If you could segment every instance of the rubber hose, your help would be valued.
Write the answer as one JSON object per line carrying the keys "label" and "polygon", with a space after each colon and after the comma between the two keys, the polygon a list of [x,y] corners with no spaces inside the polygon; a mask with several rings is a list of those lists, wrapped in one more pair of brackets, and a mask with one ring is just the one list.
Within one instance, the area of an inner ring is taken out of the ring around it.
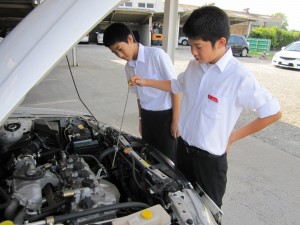
{"label": "rubber hose", "polygon": [[24,219],[26,215],[26,211],[25,208],[21,209],[20,211],[14,219],[14,224],[18,225],[19,224],[24,224]]}
{"label": "rubber hose", "polygon": [[115,152],[115,150],[116,152],[115,147],[110,147],[112,148],[109,148],[105,150],[100,154],[98,159],[100,162],[101,164],[102,162],[102,161],[106,156]]}
{"label": "rubber hose", "polygon": [[141,208],[148,208],[149,206],[148,204],[139,202],[127,202],[125,203],[120,203],[112,205],[105,206],[96,208],[88,209],[84,211],[76,212],[66,215],[62,215],[54,217],[54,222],[56,223],[65,222],[65,221],[74,219],[98,213],[100,213],[108,211],[134,207]]}
{"label": "rubber hose", "polygon": [[0,187],[0,195],[5,202],[1,204],[0,205],[0,209],[4,209],[11,203],[11,199],[9,195],[6,193],[2,187]]}
{"label": "rubber hose", "polygon": [[46,217],[54,215],[56,212],[57,214],[57,209],[61,206],[65,204],[67,202],[64,200],[52,206],[45,208],[42,209],[42,213],[38,215],[31,216],[27,218],[24,219],[28,220],[31,223],[46,218]]}
{"label": "rubber hose", "polygon": [[17,199],[13,199],[10,203],[5,210],[4,215],[4,216],[6,219],[10,219],[10,220],[14,218],[16,213],[17,209],[19,206],[20,205],[18,200]]}

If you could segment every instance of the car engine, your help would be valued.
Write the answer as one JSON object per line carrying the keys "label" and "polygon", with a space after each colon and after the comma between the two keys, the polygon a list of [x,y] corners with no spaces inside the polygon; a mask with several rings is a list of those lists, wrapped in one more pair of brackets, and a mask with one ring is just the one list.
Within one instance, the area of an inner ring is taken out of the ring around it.
{"label": "car engine", "polygon": [[181,173],[175,167],[172,162],[158,151],[140,139],[103,123],[99,123],[89,116],[76,116],[68,117],[45,116],[30,118],[9,118],[0,129],[0,168],[0,221],[11,220],[15,224],[142,224],[217,224],[220,216],[218,212],[211,212],[203,203],[199,195]]}

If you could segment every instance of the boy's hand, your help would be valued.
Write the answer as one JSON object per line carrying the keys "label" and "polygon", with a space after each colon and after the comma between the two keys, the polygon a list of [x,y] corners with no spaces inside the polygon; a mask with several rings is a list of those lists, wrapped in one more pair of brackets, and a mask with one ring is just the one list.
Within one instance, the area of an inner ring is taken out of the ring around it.
{"label": "boy's hand", "polygon": [[144,86],[145,84],[145,80],[144,80],[140,77],[137,75],[133,75],[135,76],[132,76],[130,80],[128,81],[128,85],[129,83],[133,84],[131,86],[137,85],[140,86]]}
{"label": "boy's hand", "polygon": [[172,121],[171,126],[171,133],[172,137],[176,139],[177,138],[180,136],[178,125],[178,124]]}

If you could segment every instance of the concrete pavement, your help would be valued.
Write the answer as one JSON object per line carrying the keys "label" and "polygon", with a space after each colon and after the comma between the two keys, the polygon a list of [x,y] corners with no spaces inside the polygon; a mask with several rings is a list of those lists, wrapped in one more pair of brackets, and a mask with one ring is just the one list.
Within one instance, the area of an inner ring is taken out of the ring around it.
{"label": "concrete pavement", "polygon": [[[248,137],[233,144],[229,157],[228,181],[227,190],[224,198],[222,211],[224,210],[223,225],[298,225],[300,212],[300,162],[298,158],[275,147],[267,144],[254,137]],[[95,45],[79,45],[78,50],[78,67],[71,67],[81,97],[90,110],[99,120],[120,127],[127,91],[127,87],[124,72],[124,61],[120,60],[103,46]],[[67,65],[67,61],[63,59],[53,71],[38,85],[31,90],[21,105],[25,106],[58,108],[82,111],[87,111],[78,99]],[[122,129],[137,136],[138,115],[135,96],[130,93]],[[184,70],[191,56],[188,48],[177,48],[175,55],[175,65],[178,73]],[[68,60],[71,61],[71,53]]]}

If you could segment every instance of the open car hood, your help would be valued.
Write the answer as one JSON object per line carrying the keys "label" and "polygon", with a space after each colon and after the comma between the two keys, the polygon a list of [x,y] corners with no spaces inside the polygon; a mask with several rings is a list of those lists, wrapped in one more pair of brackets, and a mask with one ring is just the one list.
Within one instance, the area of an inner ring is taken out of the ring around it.
{"label": "open car hood", "polygon": [[102,20],[108,14],[117,6],[124,1],[118,0],[111,0],[107,1],[97,0],[70,0],[66,1],[54,0],[45,0],[42,4],[37,7],[23,20],[9,34],[0,44],[0,87],[1,91],[0,96],[1,107],[0,114],[0,126],[5,120],[22,101],[28,92],[46,76],[69,50],[80,41],[80,39]]}
{"label": "open car hood", "polygon": [[42,80],[70,49],[75,45],[115,7],[123,1],[115,0],[46,0],[33,11],[8,35],[0,45],[0,99],[1,103],[0,118],[0,191],[0,221],[13,220],[15,224],[41,225],[46,224],[111,224],[116,225],[135,224],[160,225],[173,224],[186,225],[190,224],[213,225],[220,223],[223,213],[204,192],[201,187],[193,186],[167,157],[143,140],[97,120],[90,115],[63,110],[22,108],[17,106],[31,89]]}

